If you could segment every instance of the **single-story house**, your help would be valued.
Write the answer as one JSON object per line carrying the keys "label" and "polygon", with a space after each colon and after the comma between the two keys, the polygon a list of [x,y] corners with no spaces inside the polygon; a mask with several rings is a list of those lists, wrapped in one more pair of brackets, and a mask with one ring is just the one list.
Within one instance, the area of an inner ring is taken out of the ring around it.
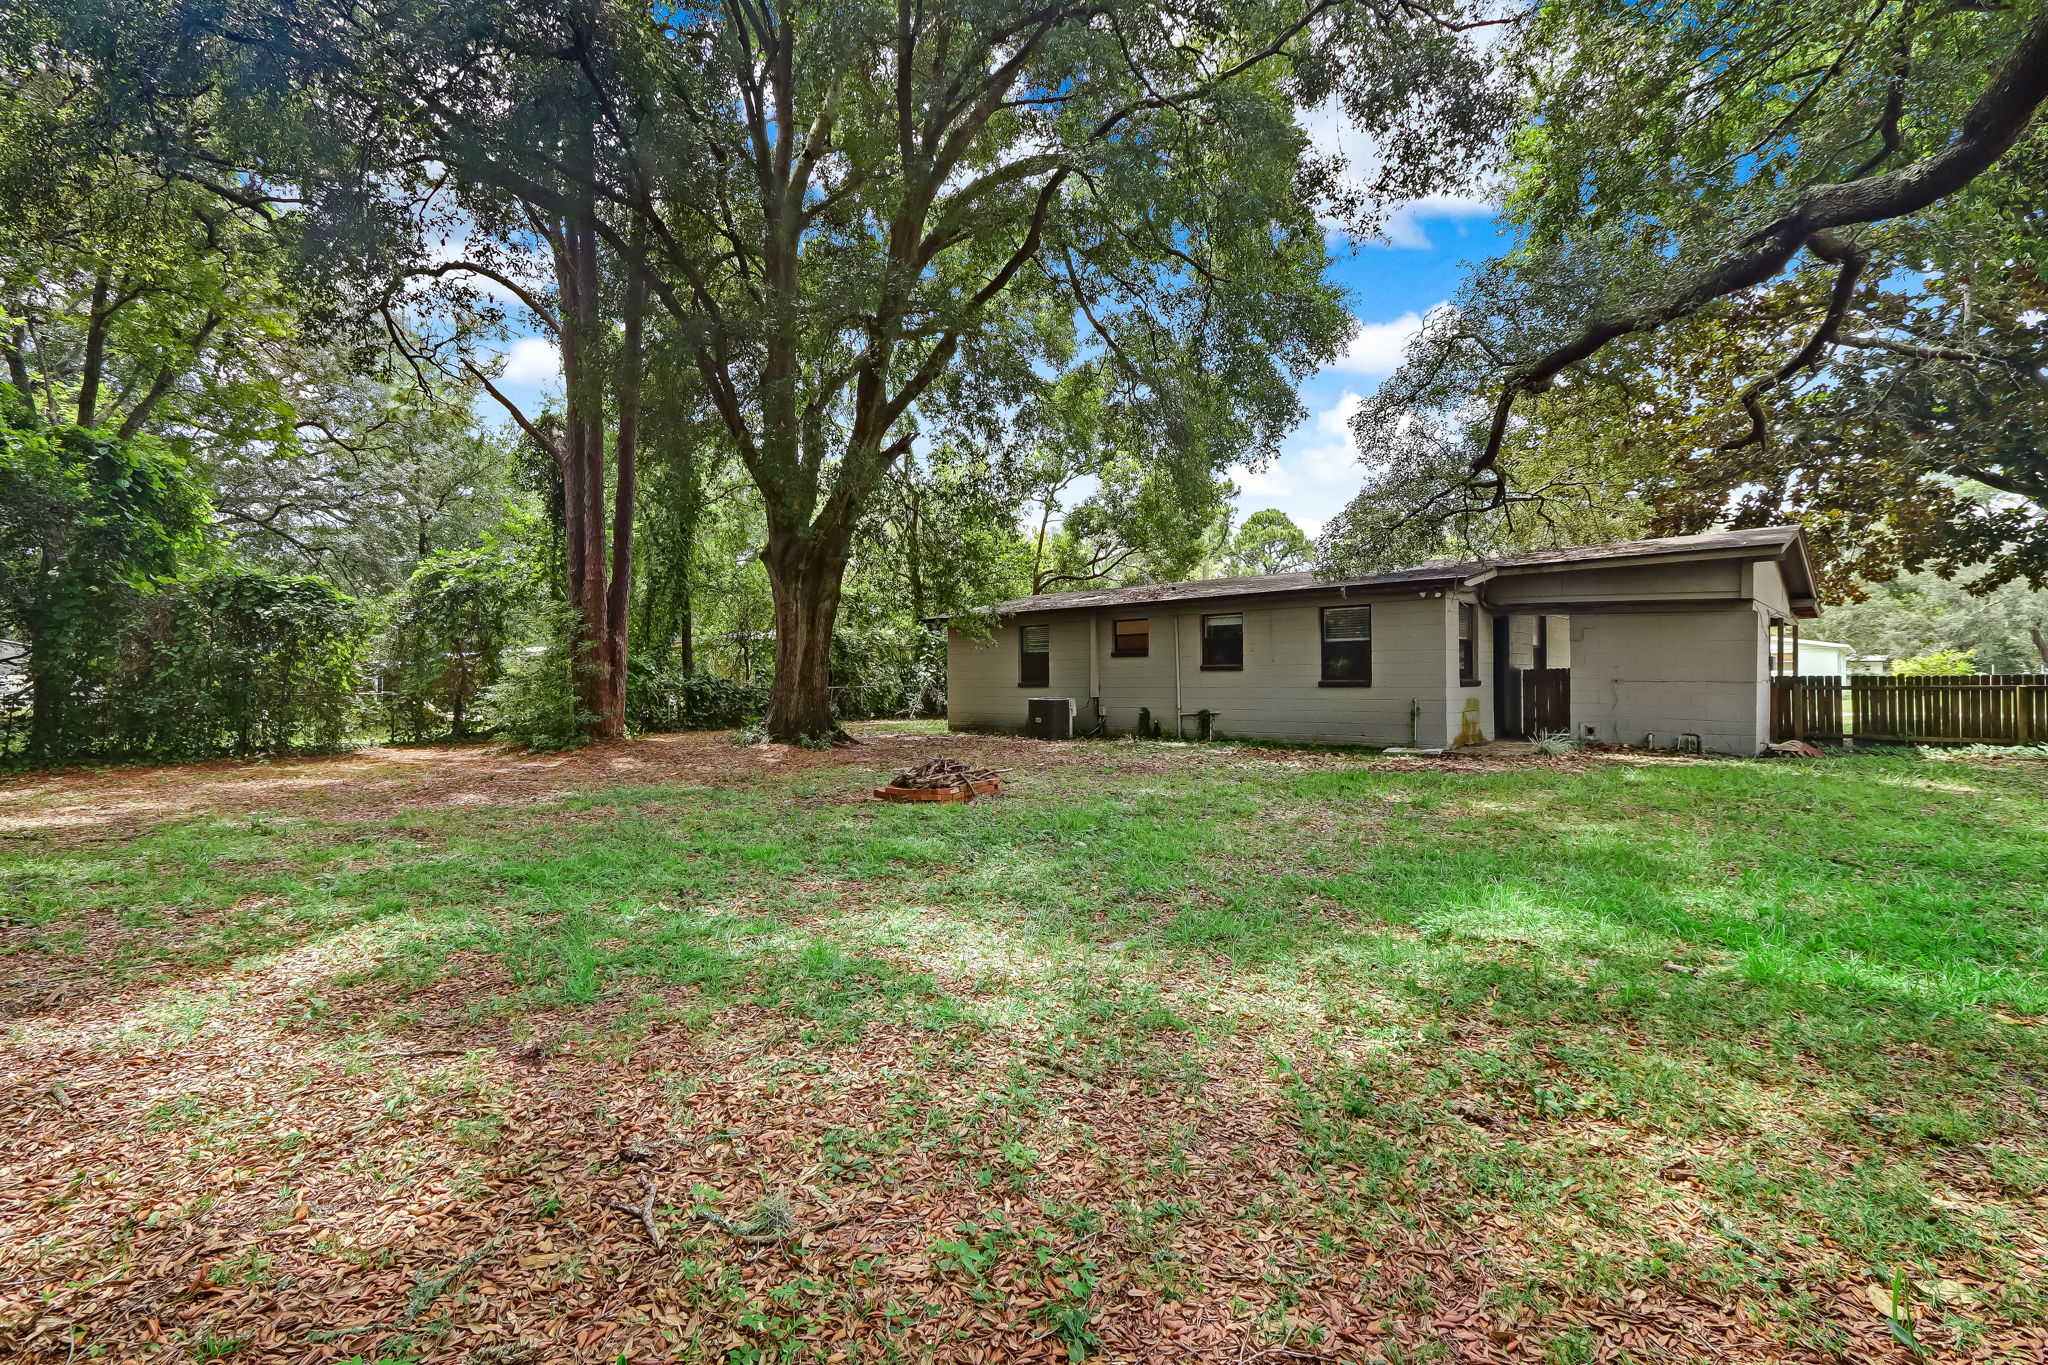
{"label": "single-story house", "polygon": [[1036,700],[1042,716],[1066,715],[1075,734],[1135,732],[1143,713],[1167,735],[1195,735],[1202,721],[1226,736],[1435,748],[1560,730],[1594,740],[1754,754],[1768,743],[1770,686],[1782,638],[1818,613],[1812,571],[1800,529],[1784,526],[1524,553],[1335,577],[1306,572],[1047,594],[1004,602],[949,623],[948,718],[953,729],[1025,732]]}

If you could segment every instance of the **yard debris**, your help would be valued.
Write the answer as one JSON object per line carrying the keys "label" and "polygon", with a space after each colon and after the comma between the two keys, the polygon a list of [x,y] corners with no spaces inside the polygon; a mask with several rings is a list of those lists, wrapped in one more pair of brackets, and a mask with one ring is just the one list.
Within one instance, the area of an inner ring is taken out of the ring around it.
{"label": "yard debris", "polygon": [[942,756],[926,760],[907,769],[887,786],[875,789],[875,797],[895,801],[972,801],[979,797],[993,795],[1001,791],[1000,770],[974,766],[958,758]]}
{"label": "yard debris", "polygon": [[1092,1085],[1096,1083],[1096,1078],[1074,1065],[1059,1057],[1043,1052],[1028,1050],[1020,1050],[1018,1055],[1022,1058],[1086,1084]]}
{"label": "yard debris", "polygon": [[772,1192],[760,1199],[746,1219],[738,1222],[726,1219],[712,1210],[701,1206],[693,1210],[699,1218],[742,1242],[763,1245],[782,1241],[796,1230],[794,1211],[788,1199]]}
{"label": "yard debris", "polygon": [[512,1060],[519,1065],[531,1068],[539,1068],[545,1065],[546,1060],[558,1047],[561,1035],[558,1030],[535,1035],[512,1054]]}
{"label": "yard debris", "polygon": [[1507,1128],[1508,1123],[1477,1100],[1467,1096],[1456,1096],[1448,1101],[1446,1107],[1453,1114],[1476,1126],[1495,1131]]}
{"label": "yard debris", "polygon": [[604,1206],[637,1219],[641,1224],[654,1248],[658,1251],[665,1249],[665,1241],[654,1215],[654,1207],[658,1196],[655,1184],[645,1171],[638,1171],[637,1177],[644,1194],[643,1202],[637,1207],[614,1201],[605,1201]]}
{"label": "yard debris", "polygon": [[1816,746],[1801,740],[1789,740],[1771,743],[1767,747],[1767,752],[1782,756],[1817,758],[1825,757],[1824,752]]}
{"label": "yard debris", "polygon": [[397,1321],[399,1327],[408,1325],[423,1313],[461,1277],[495,1250],[504,1237],[493,1238],[483,1246],[467,1254],[449,1271],[438,1277],[421,1276],[409,1295],[407,1308]]}

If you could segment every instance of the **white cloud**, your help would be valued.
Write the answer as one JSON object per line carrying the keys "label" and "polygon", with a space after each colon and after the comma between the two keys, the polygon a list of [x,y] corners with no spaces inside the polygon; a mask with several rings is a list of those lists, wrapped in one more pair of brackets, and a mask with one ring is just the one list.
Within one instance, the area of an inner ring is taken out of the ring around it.
{"label": "white cloud", "polygon": [[1254,470],[1239,465],[1228,472],[1240,491],[1238,506],[1243,509],[1277,505],[1313,536],[1356,489],[1362,477],[1349,424],[1363,402],[1361,394],[1347,387],[1336,400],[1313,414],[1283,445],[1280,455],[1264,469]]}
{"label": "white cloud", "polygon": [[1423,316],[1411,310],[1390,321],[1371,323],[1357,322],[1350,343],[1330,368],[1338,374],[1378,377],[1391,374],[1399,367],[1409,342],[1423,326]]}
{"label": "white cloud", "polygon": [[[1425,223],[1430,220],[1492,217],[1500,209],[1497,187],[1477,184],[1473,193],[1435,194],[1392,206],[1376,237],[1364,240],[1360,245],[1405,249],[1429,249],[1432,245]],[[1385,160],[1376,139],[1352,126],[1335,98],[1297,117],[1316,154],[1341,157],[1347,165],[1346,181],[1360,190],[1369,190]],[[1344,236],[1342,224],[1325,218],[1324,227],[1333,236]]]}
{"label": "white cloud", "polygon": [[524,337],[516,340],[506,353],[501,379],[508,384],[546,386],[559,383],[561,379],[561,363],[559,350],[555,343],[541,337]]}
{"label": "white cloud", "polygon": [[1434,195],[1407,202],[1396,209],[1382,226],[1382,241],[1369,242],[1368,245],[1407,249],[1428,249],[1433,245],[1424,224],[1425,220],[1492,217],[1500,207],[1490,196]]}

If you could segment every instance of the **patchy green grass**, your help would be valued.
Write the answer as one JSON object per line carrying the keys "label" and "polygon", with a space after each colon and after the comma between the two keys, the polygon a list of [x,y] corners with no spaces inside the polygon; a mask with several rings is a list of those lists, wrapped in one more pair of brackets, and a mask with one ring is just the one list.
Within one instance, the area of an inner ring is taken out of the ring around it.
{"label": "patchy green grass", "polygon": [[[305,945],[348,944],[348,963],[276,996],[268,1021],[364,1068],[429,1025],[513,1044],[550,1026],[625,1064],[662,1039],[748,1030],[750,1075],[839,1095],[843,1068],[878,1036],[913,1059],[855,1121],[821,1123],[800,1142],[810,1179],[969,1200],[979,1212],[930,1234],[916,1264],[933,1301],[1003,1312],[1080,1360],[1151,1303],[1209,1303],[1239,1319],[1218,1358],[1252,1347],[1358,1360],[1326,1302],[1334,1266],[1390,1244],[1484,1259],[1485,1283],[1338,1278],[1364,1318],[1437,1332],[1367,1336],[1386,1359],[1427,1359],[1466,1320],[1505,1358],[1591,1360],[1640,1327],[1635,1359],[1678,1359],[1710,1339],[1746,1358],[1881,1355],[2027,1360],[2048,1320],[2048,1152],[2041,1095],[2048,1068],[2048,765],[1861,757],[1834,761],[1397,765],[1355,757],[1123,744],[1060,747],[1060,767],[1011,744],[1012,795],[966,806],[893,806],[856,799],[877,777],[861,750],[734,779],[603,785],[532,801],[395,808],[369,818],[294,809],[175,819],[115,841],[14,843],[3,883],[10,981],[67,980],[133,993],[117,1034],[129,1048],[170,1050],[235,1026],[237,979]],[[754,1359],[826,1359],[832,1323],[876,1269],[829,1257],[772,1303],[730,1277],[716,1238],[683,1260],[689,1321],[741,1322]],[[519,1107],[475,1077],[438,1132],[476,1181],[517,1179],[537,1218],[557,1216],[560,1178],[518,1165]],[[148,1142],[211,1150],[264,1127],[246,1108],[185,1094],[134,1110]],[[1205,1151],[1205,1108],[1224,1095],[1267,1107],[1274,1150]],[[1273,1158],[1235,1209],[1204,1203],[1205,1170]],[[872,1343],[925,1341],[928,1311],[903,1298],[901,1317],[865,1317]],[[265,1251],[213,1267],[219,1288],[267,1285],[282,1272]],[[250,1323],[224,1319],[193,1338],[195,1356],[230,1356]],[[1273,1258],[1224,1271],[1212,1248],[1245,1240]],[[439,1102],[399,1084],[377,1100],[392,1115]],[[670,1106],[687,1109],[704,1079],[661,1073]],[[14,1045],[31,1052],[44,1021],[28,1007]],[[1897,1316],[1873,1308],[1869,1285],[1897,1288]],[[1655,1335],[1692,1323],[1692,1347]]]}

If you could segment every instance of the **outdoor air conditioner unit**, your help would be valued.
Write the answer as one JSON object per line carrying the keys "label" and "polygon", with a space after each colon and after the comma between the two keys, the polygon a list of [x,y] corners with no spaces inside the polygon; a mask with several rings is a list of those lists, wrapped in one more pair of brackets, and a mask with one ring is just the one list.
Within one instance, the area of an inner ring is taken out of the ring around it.
{"label": "outdoor air conditioner unit", "polygon": [[1066,740],[1072,737],[1074,706],[1073,699],[1041,697],[1028,699],[1027,736],[1034,738],[1052,740]]}

